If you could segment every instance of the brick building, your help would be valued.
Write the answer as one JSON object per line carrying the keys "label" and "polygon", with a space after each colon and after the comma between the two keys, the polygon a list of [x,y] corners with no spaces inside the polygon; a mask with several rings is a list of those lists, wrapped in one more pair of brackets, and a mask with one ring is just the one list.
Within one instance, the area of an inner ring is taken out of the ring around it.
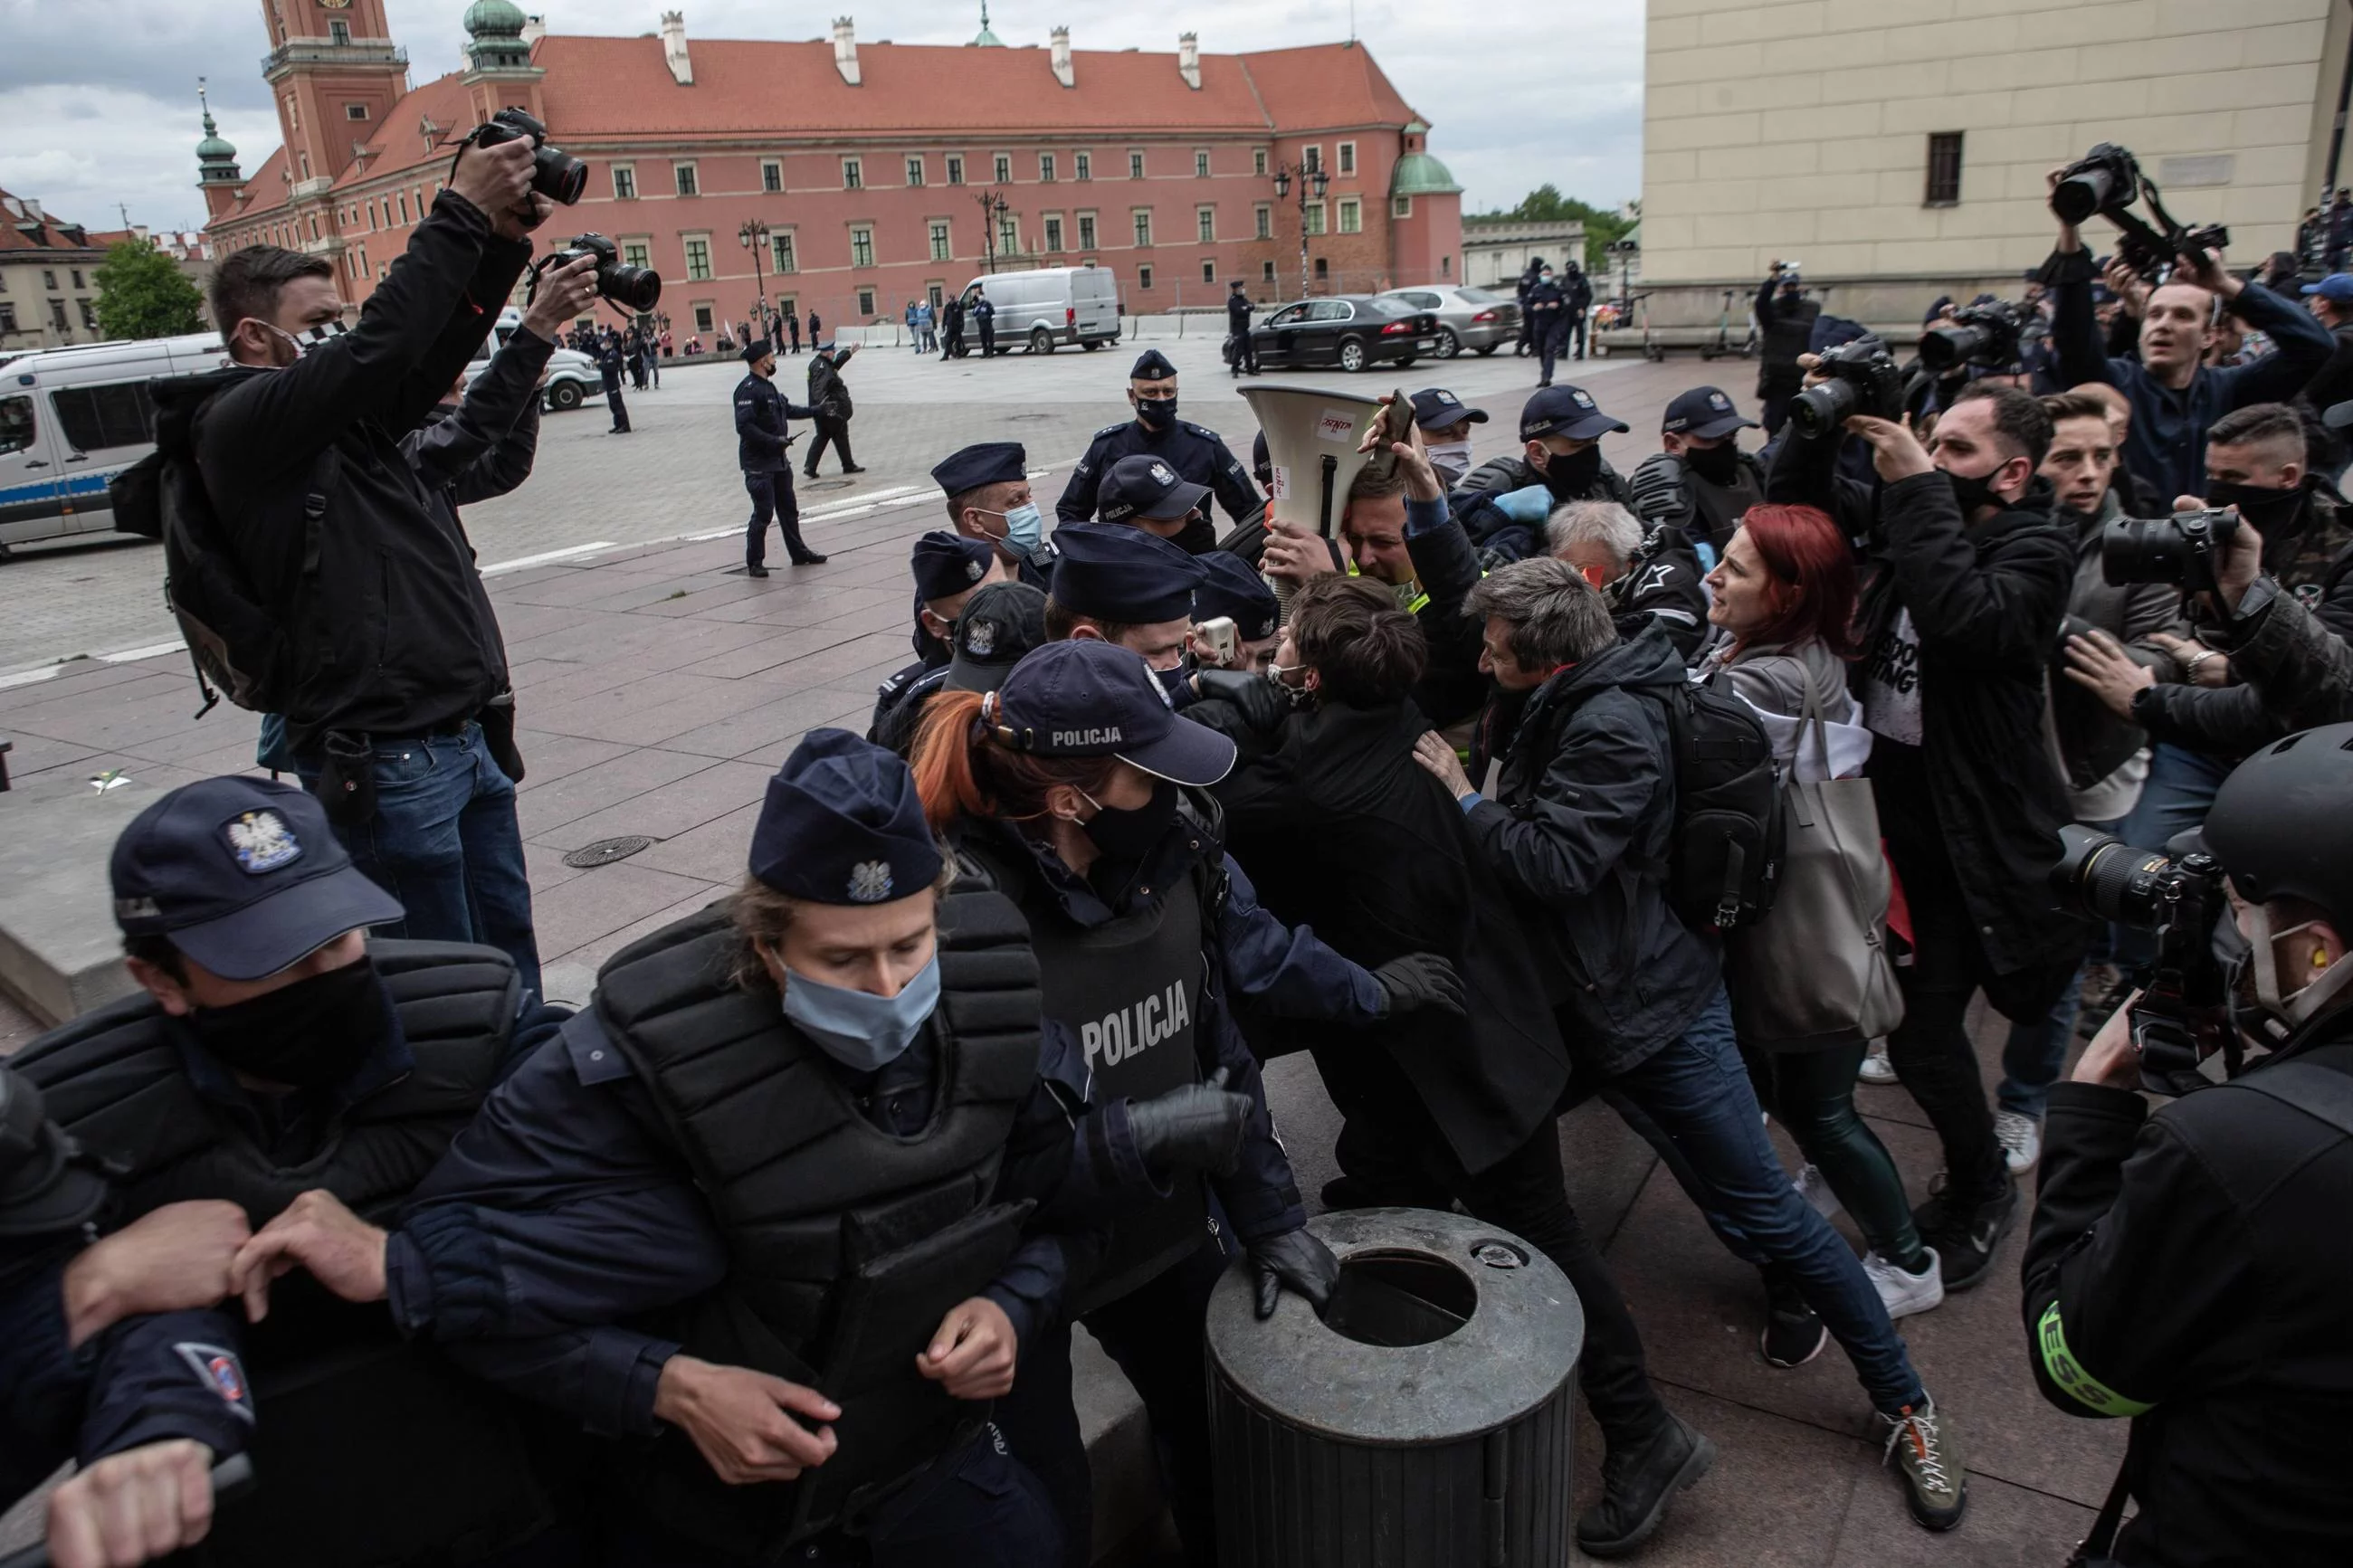
{"label": "brick building", "polygon": [[[590,165],[586,195],[545,232],[601,231],[666,279],[662,308],[681,334],[748,318],[758,297],[837,324],[895,318],[910,299],[942,299],[989,268],[1092,264],[1113,269],[1131,313],[1216,305],[1237,277],[1263,302],[1298,293],[1303,227],[1310,289],[1328,293],[1456,279],[1461,269],[1460,189],[1425,144],[1429,129],[1357,42],[1235,55],[1203,54],[1187,33],[1174,54],[1074,50],[1064,28],[1045,47],[1006,47],[987,29],[964,47],[860,42],[851,18],[836,19],[829,40],[690,42],[681,13],[664,13],[658,35],[601,38],[551,33],[507,0],[478,0],[465,14],[468,68],[411,89],[380,0],[273,0],[264,74],[275,89],[284,142],[248,180],[227,144],[209,133],[198,158],[216,253],[265,241],[332,257],[355,304],[380,280],[445,178],[456,142],[501,105],[523,107],[548,125],[552,141]],[[1305,165],[1328,176],[1322,200],[1277,196],[1275,174]],[[756,261],[743,234],[754,219],[769,231]]]}

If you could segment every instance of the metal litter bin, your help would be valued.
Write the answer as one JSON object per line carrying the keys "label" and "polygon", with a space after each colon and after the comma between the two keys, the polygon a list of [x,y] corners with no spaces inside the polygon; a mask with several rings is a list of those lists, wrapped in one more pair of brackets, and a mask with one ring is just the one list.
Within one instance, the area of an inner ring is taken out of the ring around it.
{"label": "metal litter bin", "polygon": [[1271,1321],[1254,1320],[1250,1271],[1237,1267],[1219,1283],[1208,1310],[1208,1333],[1220,1563],[1228,1568],[1557,1568],[1570,1554],[1574,1376],[1584,1329],[1580,1302],[1558,1268],[1518,1237],[1468,1218],[1419,1209],[1376,1209],[1318,1215],[1308,1226],[1341,1258],[1341,1281],[1324,1315],[1287,1290]]}

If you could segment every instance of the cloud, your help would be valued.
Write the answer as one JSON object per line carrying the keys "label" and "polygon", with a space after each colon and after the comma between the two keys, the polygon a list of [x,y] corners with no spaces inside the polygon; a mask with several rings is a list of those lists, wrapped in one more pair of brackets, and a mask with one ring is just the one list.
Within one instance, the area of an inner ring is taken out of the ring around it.
{"label": "cloud", "polygon": [[[43,0],[0,0],[0,121],[20,130],[0,153],[0,184],[81,222],[117,224],[117,202],[151,226],[194,226],[204,210],[195,185],[195,76],[208,76],[214,110],[249,175],[280,140],[269,95],[258,67],[269,46],[260,0],[143,0],[132,23],[92,40],[90,5]],[[1640,192],[1643,11],[1637,0],[1494,0],[1476,12],[1358,0],[1354,28],[1402,94],[1433,126],[1431,147],[1463,185],[1466,212],[1508,205],[1546,182],[1598,205],[1614,205]],[[1339,40],[1351,29],[1348,0],[1191,0],[1178,12],[1103,8],[1073,16],[1068,0],[991,0],[990,26],[1008,45],[1043,44],[1050,26],[1070,22],[1077,47],[1173,50],[1178,30],[1196,31],[1205,50],[1223,53]],[[690,38],[824,37],[832,14],[855,14],[861,39],[964,44],[978,30],[978,5],[850,0],[790,26],[772,0],[687,0]],[[390,28],[410,55],[412,80],[423,81],[462,65],[458,0],[387,0]],[[560,32],[627,36],[654,31],[669,0],[520,0]]]}

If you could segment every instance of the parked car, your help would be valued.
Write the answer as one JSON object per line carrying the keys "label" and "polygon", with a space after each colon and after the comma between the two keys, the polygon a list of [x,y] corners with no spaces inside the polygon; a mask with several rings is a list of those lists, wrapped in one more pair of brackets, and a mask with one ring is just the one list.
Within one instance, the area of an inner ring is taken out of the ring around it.
{"label": "parked car", "polygon": [[[577,408],[588,396],[602,396],[602,376],[595,362],[586,353],[558,346],[551,354],[543,401],[549,410],[562,412]],[[493,349],[503,345],[521,324],[521,310],[508,305],[494,326],[493,336],[480,346],[466,373],[470,380],[484,372]]]}
{"label": "parked car", "polygon": [[153,413],[148,387],[150,380],[211,372],[225,363],[221,339],[214,332],[160,339],[112,342],[30,353],[13,359],[0,372],[0,556],[10,545],[107,531],[114,521],[108,481],[152,450]]}
{"label": "parked car", "polygon": [[1437,317],[1385,296],[1342,295],[1304,300],[1278,307],[1250,332],[1256,356],[1261,367],[1331,365],[1354,373],[1383,362],[1409,367],[1419,357],[1437,352],[1439,327]]}
{"label": "parked car", "polygon": [[[1110,270],[1091,265],[1004,271],[972,279],[961,292],[968,305],[975,289],[984,289],[995,310],[992,324],[993,340],[1000,354],[1022,345],[1034,353],[1051,353],[1058,345],[1073,344],[1092,350],[1119,339],[1121,324],[1116,279]],[[978,330],[967,323],[965,338],[968,349],[978,352]]]}
{"label": "parked car", "polygon": [[1434,354],[1440,360],[1450,359],[1467,349],[1482,355],[1492,354],[1499,345],[1517,341],[1521,310],[1516,300],[1479,288],[1455,285],[1436,285],[1391,289],[1378,298],[1397,300],[1412,308],[1435,312],[1439,324],[1439,343]]}

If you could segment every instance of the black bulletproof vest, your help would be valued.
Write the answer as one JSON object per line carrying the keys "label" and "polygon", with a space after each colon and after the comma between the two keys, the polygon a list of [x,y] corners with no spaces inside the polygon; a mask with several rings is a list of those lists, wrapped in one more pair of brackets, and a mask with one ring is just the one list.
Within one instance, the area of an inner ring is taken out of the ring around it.
{"label": "black bulletproof vest", "polygon": [[1738,466],[1733,486],[1717,485],[1685,468],[1685,486],[1695,510],[1695,522],[1713,549],[1717,559],[1721,560],[1743,514],[1764,500],[1754,463],[1745,458]]}
{"label": "black bulletproof vest", "polygon": [[[429,1345],[401,1340],[383,1305],[341,1303],[300,1272],[272,1285],[270,1316],[243,1331],[258,1418],[251,1452],[260,1487],[251,1498],[223,1506],[198,1556],[206,1563],[264,1565],[305,1562],[390,1565],[427,1557],[460,1563],[520,1541],[553,1518],[530,1453],[537,1416],[496,1390],[451,1368]],[[124,1223],[173,1202],[202,1198],[238,1202],[258,1228],[305,1191],[323,1187],[364,1217],[386,1225],[496,1084],[522,993],[512,961],[491,948],[379,939],[370,948],[415,1059],[411,1073],[347,1110],[311,1160],[278,1167],[194,1089],[161,1011],[145,996],[117,1001],[40,1037],[10,1063],[40,1086],[49,1112],[82,1143],[121,1165],[119,1218]]]}
{"label": "black bulletproof vest", "polygon": [[732,1268],[721,1288],[651,1324],[702,1359],[752,1368],[822,1390],[843,1407],[835,1457],[797,1483],[724,1486],[687,1438],[675,1431],[620,1468],[620,1481],[662,1523],[720,1552],[767,1556],[860,1510],[868,1500],[939,1454],[984,1408],[952,1399],[913,1366],[945,1311],[987,1286],[1016,1247],[1027,1206],[992,1202],[1007,1141],[1037,1076],[1040,1038],[1037,968],[1019,914],[1005,898],[985,891],[948,894],[940,905],[941,1001],[930,1022],[941,1079],[932,1124],[916,1137],[899,1138],[871,1122],[843,1086],[832,1060],[785,1020],[776,991],[730,982],[742,941],[721,907],[704,910],[623,949],[599,972],[596,1016],[644,1081],[728,1243]]}

